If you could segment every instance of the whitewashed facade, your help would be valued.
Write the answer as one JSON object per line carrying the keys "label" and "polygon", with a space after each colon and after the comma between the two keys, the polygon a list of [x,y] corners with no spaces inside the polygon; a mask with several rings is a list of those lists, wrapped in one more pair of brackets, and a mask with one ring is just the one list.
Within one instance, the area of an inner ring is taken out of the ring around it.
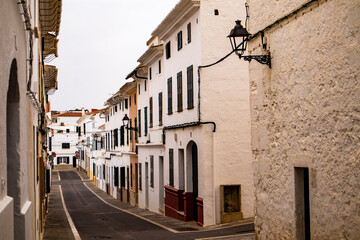
{"label": "whitewashed facade", "polygon": [[[76,155],[78,139],[77,127],[77,120],[82,116],[81,112],[76,112],[71,111],[52,115],[51,119],[52,123],[48,127],[50,131],[49,135],[48,150],[48,154],[54,156],[53,161],[53,166],[60,165],[67,165],[76,166]],[[75,165],[73,164],[75,160]]]}
{"label": "whitewashed facade", "polygon": [[[200,67],[217,61],[232,50],[226,37],[233,26],[234,20],[245,14],[244,1],[200,1],[182,0],[175,7],[153,32],[152,37],[147,43],[149,48],[139,60],[141,67],[148,67],[147,79],[132,78],[137,79],[140,92],[138,96],[138,110],[141,114],[141,119],[145,117],[143,109],[147,106],[148,133],[145,137],[145,121],[141,120],[141,133],[138,144],[140,169],[139,174],[139,206],[157,212],[165,211],[165,215],[184,220],[196,220],[199,225],[211,225],[254,216],[254,208],[253,179],[251,163],[249,91],[248,72],[248,63],[240,62],[236,56],[231,56],[221,63],[208,68]],[[232,189],[235,184],[240,194],[238,205],[234,207],[237,217],[227,215],[223,202],[225,197],[220,185],[224,185]],[[162,92],[162,122],[159,124],[159,96]],[[147,93],[143,94],[144,83],[147,82]],[[159,72],[159,61],[161,68]]]}

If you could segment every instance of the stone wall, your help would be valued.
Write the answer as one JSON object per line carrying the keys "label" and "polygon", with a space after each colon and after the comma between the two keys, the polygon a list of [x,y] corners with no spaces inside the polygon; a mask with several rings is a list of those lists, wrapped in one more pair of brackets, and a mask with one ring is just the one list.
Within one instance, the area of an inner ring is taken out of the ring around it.
{"label": "stone wall", "polygon": [[[255,219],[257,239],[295,239],[296,229],[294,167],[309,167],[311,238],[316,239],[356,239],[360,234],[360,160],[360,86],[359,81],[360,57],[359,50],[360,28],[360,2],[355,0],[318,1],[286,20],[265,31],[263,42],[267,44],[266,49],[262,48],[260,35],[249,43],[250,54],[261,54],[270,49],[273,64],[271,69],[254,61],[250,62],[250,86],[252,145],[256,204],[255,208],[256,220]],[[248,0],[250,20],[250,30],[253,34],[299,7],[307,1]]]}

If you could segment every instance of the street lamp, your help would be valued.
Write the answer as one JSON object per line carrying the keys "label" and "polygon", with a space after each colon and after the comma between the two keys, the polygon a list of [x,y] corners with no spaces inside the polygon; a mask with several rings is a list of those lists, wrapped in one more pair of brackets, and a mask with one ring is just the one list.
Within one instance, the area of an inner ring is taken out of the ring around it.
{"label": "street lamp", "polygon": [[242,57],[245,61],[249,61],[249,62],[253,59],[262,64],[266,64],[267,65],[271,68],[271,64],[270,51],[268,54],[264,55],[243,55],[245,52],[247,48],[247,43],[250,39],[249,38],[250,35],[246,29],[241,24],[241,22],[242,21],[238,20],[234,22],[236,23],[235,27],[230,31],[230,33],[227,37],[229,38],[233,51],[238,55],[241,60]]}
{"label": "street lamp", "polygon": [[122,120],[123,122],[123,124],[127,130],[132,130],[136,132],[137,132],[137,129],[135,125],[135,128],[134,128],[130,126],[129,128],[128,124],[130,120],[128,116],[127,115],[126,113]]}

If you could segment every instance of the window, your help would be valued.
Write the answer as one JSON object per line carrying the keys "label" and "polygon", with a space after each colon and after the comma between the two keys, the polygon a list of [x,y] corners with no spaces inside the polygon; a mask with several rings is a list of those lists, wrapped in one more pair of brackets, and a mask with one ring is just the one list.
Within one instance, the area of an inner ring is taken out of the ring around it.
{"label": "window", "polygon": [[153,99],[154,98],[150,97],[149,104],[150,111],[149,116],[149,127],[152,128],[153,126]]}
{"label": "window", "polygon": [[150,156],[150,187],[154,187],[154,157],[152,156]]}
{"label": "window", "polygon": [[163,125],[162,124],[162,114],[163,116],[162,111],[162,93],[161,91],[158,95],[158,101],[159,117],[159,126]]}
{"label": "window", "polygon": [[48,144],[49,151],[52,151],[52,137],[49,137]]}
{"label": "window", "polygon": [[169,149],[169,185],[173,187],[174,185],[174,164],[173,153],[173,149]]}
{"label": "window", "polygon": [[[135,117],[134,120],[134,128],[136,129],[138,125],[137,121],[137,117]],[[137,136],[136,131],[134,131],[135,140],[137,143],[138,139],[138,134]]]}
{"label": "window", "polygon": [[120,129],[120,146],[124,146],[124,134],[125,136],[124,131],[124,126],[121,126]]}
{"label": "window", "polygon": [[183,110],[182,97],[183,99],[182,94],[182,72],[179,72],[177,75],[177,111],[180,112]]}
{"label": "window", "polygon": [[140,138],[141,136],[141,109],[139,109],[138,112],[138,134]]}
{"label": "window", "polygon": [[118,110],[117,106],[116,104],[114,108],[115,112],[119,111]]}
{"label": "window", "polygon": [[124,188],[125,186],[125,167],[121,167],[120,170],[120,187]]}
{"label": "window", "polygon": [[192,109],[194,108],[194,104],[193,95],[194,95],[193,90],[193,66],[191,66],[187,68],[187,107],[188,109]]}
{"label": "window", "polygon": [[166,55],[166,59],[169,59],[171,56],[171,42],[170,41],[166,44],[165,49]]}
{"label": "window", "polygon": [[118,145],[118,129],[114,129],[114,147],[117,147]]}
{"label": "window", "polygon": [[161,71],[161,60],[159,60],[158,63],[158,72],[160,75]]}
{"label": "window", "polygon": [[57,157],[57,164],[69,164],[69,157]]}
{"label": "window", "polygon": [[136,94],[134,94],[134,104],[136,104]]}
{"label": "window", "polygon": [[132,100],[130,95],[129,100],[129,106],[131,106]]}
{"label": "window", "polygon": [[139,190],[142,190],[142,165],[143,164],[139,163],[139,177],[138,175],[139,179],[138,181],[140,182],[138,184]]}
{"label": "window", "polygon": [[63,133],[63,130],[57,130],[57,133]]}
{"label": "window", "polygon": [[114,167],[114,186],[117,187],[119,186],[119,168],[118,167]]}
{"label": "window", "polygon": [[187,26],[187,42],[190,43],[191,41],[191,23],[188,23]]}
{"label": "window", "polygon": [[147,82],[148,81],[144,80],[144,91],[147,91]]}
{"label": "window", "polygon": [[128,109],[128,99],[125,99],[125,109]]}
{"label": "window", "polygon": [[144,110],[144,136],[147,136],[148,127],[147,124],[147,107],[145,107]]}
{"label": "window", "polygon": [[172,78],[169,78],[167,82],[168,98],[168,115],[171,115],[172,113]]}
{"label": "window", "polygon": [[181,50],[183,45],[182,40],[182,31],[180,31],[179,33],[178,31],[177,38],[177,48],[179,52]]}
{"label": "window", "polygon": [[140,84],[138,84],[138,95],[140,95]]}
{"label": "window", "polygon": [[70,129],[66,129],[66,133],[70,133]]}
{"label": "window", "polygon": [[152,68],[150,66],[149,71],[149,80],[153,79],[152,78]]}
{"label": "window", "polygon": [[83,123],[83,133],[86,134],[86,125],[87,124]]}
{"label": "window", "polygon": [[62,149],[70,149],[70,143],[62,143]]}

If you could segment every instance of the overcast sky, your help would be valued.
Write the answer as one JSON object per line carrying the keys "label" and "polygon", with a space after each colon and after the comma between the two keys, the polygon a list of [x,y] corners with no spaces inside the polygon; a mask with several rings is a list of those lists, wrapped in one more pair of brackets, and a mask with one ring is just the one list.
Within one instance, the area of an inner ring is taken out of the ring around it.
{"label": "overcast sky", "polygon": [[61,111],[78,108],[82,105],[86,108],[102,108],[105,101],[125,83],[125,77],[138,65],[137,60],[147,49],[146,43],[153,31],[180,0],[157,0],[153,1],[147,0],[62,0],[62,16],[58,48],[59,57],[48,64],[58,66],[58,90],[50,98],[53,110]]}

